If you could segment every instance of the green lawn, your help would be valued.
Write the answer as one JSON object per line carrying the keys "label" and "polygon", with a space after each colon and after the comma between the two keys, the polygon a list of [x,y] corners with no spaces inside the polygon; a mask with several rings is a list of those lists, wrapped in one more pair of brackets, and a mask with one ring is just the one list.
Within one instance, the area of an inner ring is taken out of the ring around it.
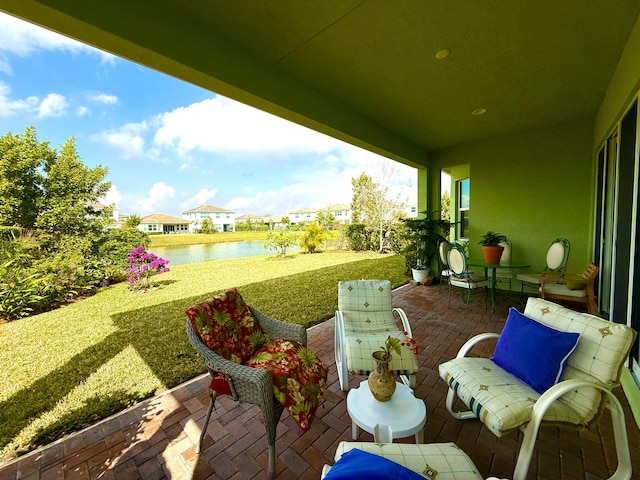
{"label": "green lawn", "polygon": [[222,243],[226,242],[266,240],[270,232],[266,231],[254,232],[256,231],[250,231],[246,232],[230,232],[211,234],[183,234],[161,235],[150,235],[151,244],[150,248],[151,252],[154,246],[174,246],[199,244]]}
{"label": "green lawn", "polygon": [[107,287],[91,297],[56,310],[0,326],[0,462],[84,427],[155,393],[174,386],[205,371],[204,365],[188,342],[184,328],[186,307],[235,285],[250,304],[272,317],[309,326],[331,317],[337,307],[337,283],[341,280],[368,278],[388,278],[395,287],[407,282],[403,257],[365,253],[329,252],[315,255],[294,254],[282,260],[269,255],[170,267],[171,271],[155,278],[160,287],[144,293],[132,293],[122,284]]}

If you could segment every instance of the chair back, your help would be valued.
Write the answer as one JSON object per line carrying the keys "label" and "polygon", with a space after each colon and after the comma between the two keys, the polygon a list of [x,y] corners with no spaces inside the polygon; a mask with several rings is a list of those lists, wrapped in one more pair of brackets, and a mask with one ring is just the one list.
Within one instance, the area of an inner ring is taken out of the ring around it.
{"label": "chair back", "polygon": [[440,241],[438,248],[439,256],[440,261],[442,266],[442,269],[448,269],[448,253],[451,247],[448,241]]}
{"label": "chair back", "polygon": [[546,261],[546,270],[553,271],[565,271],[568,260],[570,248],[570,242],[565,238],[557,238],[552,243],[547,252]]}
{"label": "chair back", "polygon": [[452,271],[454,276],[459,277],[464,277],[467,273],[467,269],[466,258],[464,253],[461,248],[455,244],[452,244],[449,253],[448,260],[449,266]]}
{"label": "chair back", "polygon": [[501,255],[500,262],[502,264],[509,263],[511,259],[511,257],[512,245],[510,240],[505,240],[507,241],[501,241],[499,245],[503,247],[503,250]]}
{"label": "chair back", "polygon": [[343,313],[345,331],[374,332],[387,331],[392,325],[394,330],[398,330],[393,319],[391,285],[389,280],[354,280],[352,281],[341,281],[338,285],[338,309]]}
{"label": "chair back", "polygon": [[[619,384],[622,370],[636,335],[635,331],[626,325],[610,322],[591,314],[578,312],[542,299],[529,297],[524,312],[526,316],[557,330],[580,333],[576,349],[568,359],[561,380],[575,379],[588,380],[610,389]],[[560,397],[560,401],[567,404],[584,418],[596,420],[601,412],[602,395],[597,389],[583,386],[577,394]]]}

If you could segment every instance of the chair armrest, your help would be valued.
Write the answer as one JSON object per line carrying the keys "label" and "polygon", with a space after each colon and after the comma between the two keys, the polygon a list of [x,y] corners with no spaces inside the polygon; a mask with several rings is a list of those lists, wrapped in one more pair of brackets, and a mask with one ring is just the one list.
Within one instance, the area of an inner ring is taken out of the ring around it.
{"label": "chair armrest", "polygon": [[531,419],[524,430],[524,436],[514,472],[514,479],[522,479],[526,478],[534,446],[543,417],[550,406],[559,398],[566,393],[582,387],[590,387],[598,389],[605,395],[606,407],[611,411],[618,466],[615,473],[609,480],[631,479],[631,463],[623,409],[618,399],[607,387],[584,380],[572,379],[563,381],[551,387],[541,395],[533,406]]}
{"label": "chair armrest", "polygon": [[407,334],[408,337],[413,338],[413,337],[410,325],[407,317],[406,314],[403,309],[398,307],[399,308],[394,308],[392,309],[392,313],[394,313],[398,315],[402,321],[403,329]]}
{"label": "chair armrest", "polygon": [[187,334],[190,342],[196,350],[203,358],[210,373],[219,372],[229,377],[229,384],[231,388],[233,398],[241,402],[256,403],[255,398],[268,398],[273,397],[272,383],[268,372],[265,370],[254,368],[239,364],[226,359],[206,346],[187,318],[186,324]]}
{"label": "chair armrest", "polygon": [[257,320],[264,331],[270,338],[275,339],[294,340],[306,346],[307,342],[307,332],[305,327],[301,325],[289,323],[274,319],[249,306],[249,308],[252,314]]}
{"label": "chair armrest", "polygon": [[488,332],[486,333],[478,334],[470,339],[462,345],[457,354],[455,358],[461,358],[465,356],[471,349],[474,346],[479,342],[494,338],[499,338],[500,334],[496,333]]}

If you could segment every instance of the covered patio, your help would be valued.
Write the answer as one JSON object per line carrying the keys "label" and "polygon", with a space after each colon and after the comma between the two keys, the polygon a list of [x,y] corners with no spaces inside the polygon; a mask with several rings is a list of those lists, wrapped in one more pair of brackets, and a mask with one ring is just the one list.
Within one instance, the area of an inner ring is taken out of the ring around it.
{"label": "covered patio", "polygon": [[[267,443],[260,410],[256,407],[241,406],[223,397],[217,403],[201,455],[196,455],[195,450],[208,400],[207,392],[208,376],[203,375],[121,413],[0,467],[0,480],[19,478],[24,479],[258,479],[267,478]],[[452,418],[445,408],[446,387],[436,371],[440,363],[454,357],[459,347],[474,334],[488,331],[501,332],[508,309],[501,301],[493,314],[480,300],[472,303],[467,314],[458,296],[447,309],[447,288],[408,285],[393,292],[394,306],[402,307],[409,317],[420,352],[418,358],[420,365],[415,393],[427,405],[427,422],[424,432],[425,442],[454,442],[470,455],[483,476],[511,477],[522,435],[513,433],[498,439],[476,420],[459,421]],[[335,366],[333,342],[333,321],[329,320],[309,330],[309,345],[330,367],[328,388],[325,394],[325,401],[309,431],[303,434],[286,411],[278,426],[276,479],[319,479],[323,464],[333,464],[333,456],[338,442],[351,439],[351,424],[346,405],[346,393],[340,391]],[[608,477],[616,468],[616,461],[610,417],[606,412],[597,430],[580,432],[543,427],[537,444],[528,479],[599,479]],[[620,387],[614,389],[624,408],[634,473],[640,471],[640,433]],[[355,388],[364,377],[351,377],[350,388]],[[373,441],[372,435],[362,432],[358,440]],[[489,344],[486,349],[475,353],[489,355],[493,347]],[[399,442],[411,442],[414,437],[409,437]]]}

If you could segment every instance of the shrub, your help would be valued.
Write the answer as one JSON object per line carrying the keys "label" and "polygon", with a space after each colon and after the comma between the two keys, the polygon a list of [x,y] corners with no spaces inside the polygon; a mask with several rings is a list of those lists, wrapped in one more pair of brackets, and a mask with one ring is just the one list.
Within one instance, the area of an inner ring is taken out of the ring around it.
{"label": "shrub", "polygon": [[151,276],[169,271],[169,268],[167,267],[168,261],[159,257],[152,253],[147,253],[144,246],[140,246],[130,251],[127,261],[131,265],[126,271],[129,276],[128,279],[131,290],[137,291],[142,290],[144,291],[151,287]]}
{"label": "shrub", "polygon": [[345,235],[346,235],[348,244],[350,249],[356,251],[362,251],[373,250],[372,236],[372,232],[368,230],[365,224],[358,223],[356,224],[351,224],[347,226]]}

